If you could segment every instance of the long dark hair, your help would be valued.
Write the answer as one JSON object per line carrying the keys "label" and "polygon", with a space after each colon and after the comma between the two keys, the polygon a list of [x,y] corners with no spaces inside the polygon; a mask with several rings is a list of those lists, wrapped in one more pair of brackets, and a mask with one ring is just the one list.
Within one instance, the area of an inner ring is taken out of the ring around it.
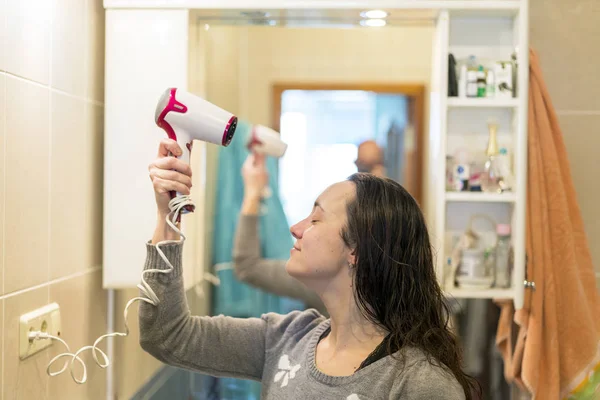
{"label": "long dark hair", "polygon": [[417,202],[401,185],[390,179],[380,178],[370,174],[358,173],[347,178],[356,185],[356,197],[347,206],[348,223],[341,233],[346,246],[355,249],[354,295],[361,312],[367,319],[389,332],[387,346],[390,354],[396,349],[400,349],[399,355],[408,347],[418,348],[425,352],[430,363],[443,366],[451,371],[463,388],[467,400],[472,399],[472,390],[480,392],[480,387],[475,380],[463,372],[461,366],[462,357],[458,341],[449,328],[449,310],[435,274],[432,250],[425,220]]}

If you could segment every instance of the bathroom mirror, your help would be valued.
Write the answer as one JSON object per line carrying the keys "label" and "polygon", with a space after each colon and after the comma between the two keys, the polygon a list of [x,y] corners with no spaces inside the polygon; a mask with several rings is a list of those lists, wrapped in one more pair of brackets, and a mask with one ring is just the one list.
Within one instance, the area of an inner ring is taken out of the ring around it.
{"label": "bathroom mirror", "polygon": [[423,195],[422,185],[428,114],[425,95],[431,77],[434,24],[432,11],[415,11],[387,16],[385,27],[361,26],[362,17],[357,10],[285,11],[195,10],[192,16],[195,32],[190,38],[190,64],[197,66],[190,71],[191,89],[205,94],[208,100],[235,113],[242,119],[272,127],[280,132],[289,146],[279,165],[280,194],[290,223],[304,217],[310,209],[315,198],[325,187],[357,171],[356,161],[358,145],[367,140],[375,140],[382,150],[386,175],[404,185],[420,203]]}

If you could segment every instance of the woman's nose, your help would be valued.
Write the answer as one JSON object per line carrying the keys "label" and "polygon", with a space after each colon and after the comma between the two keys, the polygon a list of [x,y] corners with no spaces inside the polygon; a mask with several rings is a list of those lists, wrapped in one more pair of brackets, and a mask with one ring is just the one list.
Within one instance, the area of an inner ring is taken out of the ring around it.
{"label": "woman's nose", "polygon": [[304,220],[297,223],[290,228],[290,231],[292,235],[295,239],[301,239],[304,231],[305,230],[304,225],[305,220]]}

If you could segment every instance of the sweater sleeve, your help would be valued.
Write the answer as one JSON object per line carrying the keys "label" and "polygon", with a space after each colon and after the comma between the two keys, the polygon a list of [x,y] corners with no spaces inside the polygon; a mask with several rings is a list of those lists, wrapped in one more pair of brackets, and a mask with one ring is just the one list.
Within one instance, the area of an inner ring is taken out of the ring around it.
{"label": "sweater sleeve", "polygon": [[310,308],[315,308],[324,315],[326,310],[317,294],[288,274],[285,269],[286,260],[265,259],[261,257],[258,224],[258,216],[240,215],[233,251],[233,262],[235,274],[239,280],[270,293],[278,295],[297,299],[302,301]]}
{"label": "sweater sleeve", "polygon": [[[141,301],[139,308],[140,345],[146,351],[164,363],[211,375],[260,380],[262,376],[265,357],[267,328],[268,322],[266,318],[253,318],[243,319],[220,316],[215,317],[201,316],[191,316],[185,295],[182,273],[182,244],[168,244],[160,247],[174,267],[173,271],[167,273],[153,272],[145,273],[144,278],[160,300],[157,306]],[[152,269],[165,270],[169,267],[162,259],[153,245],[148,244],[145,270]]]}

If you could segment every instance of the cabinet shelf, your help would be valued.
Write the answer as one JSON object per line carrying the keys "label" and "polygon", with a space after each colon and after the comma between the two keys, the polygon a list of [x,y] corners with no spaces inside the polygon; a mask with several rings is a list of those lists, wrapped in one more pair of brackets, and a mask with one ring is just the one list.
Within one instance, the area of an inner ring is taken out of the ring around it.
{"label": "cabinet shelf", "polygon": [[471,289],[453,288],[444,292],[446,296],[456,298],[468,298],[491,299],[514,299],[514,291],[511,289],[500,289],[496,288],[484,289]]}
{"label": "cabinet shelf", "polygon": [[446,192],[445,196],[447,202],[479,202],[502,203],[512,203],[516,201],[516,193],[500,193],[468,192]]}
{"label": "cabinet shelf", "polygon": [[449,97],[447,101],[448,108],[517,108],[519,105],[519,99],[517,98],[506,99],[484,98],[467,98]]}

